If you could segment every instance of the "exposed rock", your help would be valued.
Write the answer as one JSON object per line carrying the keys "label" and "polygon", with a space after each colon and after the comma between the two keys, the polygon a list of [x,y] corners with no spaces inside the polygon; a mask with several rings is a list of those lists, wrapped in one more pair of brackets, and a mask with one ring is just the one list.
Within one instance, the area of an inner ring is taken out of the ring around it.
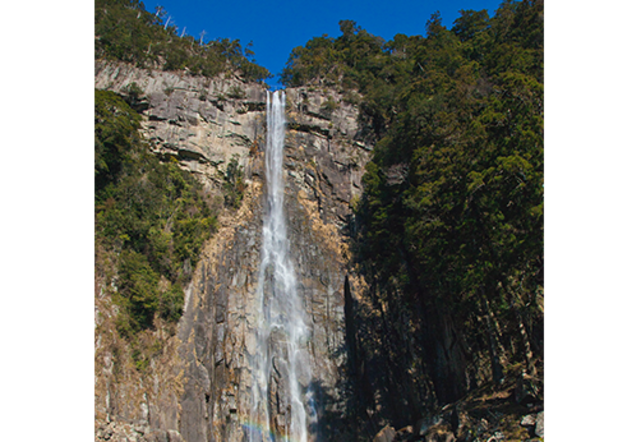
{"label": "exposed rock", "polygon": [[537,415],[535,423],[535,434],[540,437],[544,438],[544,411],[540,411]]}
{"label": "exposed rock", "polygon": [[544,437],[544,413],[543,411],[536,414],[531,414],[524,416],[520,422],[520,425],[526,428],[528,432],[531,437],[537,436]]}
{"label": "exposed rock", "polygon": [[[341,229],[345,228],[349,222],[350,206],[353,200],[359,198],[362,192],[360,183],[373,146],[372,140],[366,140],[366,130],[358,119],[359,112],[357,107],[343,100],[339,94],[331,91],[322,92],[308,88],[302,87],[287,90],[287,114],[289,129],[286,140],[285,151],[286,158],[291,160],[290,167],[294,184],[312,200],[323,222],[332,224]],[[337,107],[329,114],[322,112],[322,106],[330,97]]]}
{"label": "exposed rock", "polygon": [[531,414],[522,418],[520,425],[524,426],[525,427],[532,427],[536,425],[536,416],[532,414]]}
{"label": "exposed rock", "polygon": [[397,433],[395,437],[394,442],[400,442],[409,441],[414,439],[413,428],[412,426],[407,426],[397,431]]}
{"label": "exposed rock", "polygon": [[395,438],[397,433],[394,428],[388,425],[381,430],[377,433],[373,440],[373,442],[393,442]]}
{"label": "exposed rock", "polygon": [[[127,97],[130,86],[134,84],[141,90],[139,102],[145,106],[136,106],[143,114],[142,127],[153,151],[161,155],[179,159],[182,166],[198,176],[205,185],[220,178],[218,171],[224,171],[229,160],[235,156],[243,167],[247,166],[249,152],[264,140],[264,108],[266,100],[266,88],[257,84],[247,84],[234,77],[230,78],[223,76],[212,78],[192,76],[183,72],[174,72],[140,69],[128,64],[98,60],[96,64],[95,88],[113,91]],[[229,92],[234,88],[241,88],[245,93],[242,99]]]}

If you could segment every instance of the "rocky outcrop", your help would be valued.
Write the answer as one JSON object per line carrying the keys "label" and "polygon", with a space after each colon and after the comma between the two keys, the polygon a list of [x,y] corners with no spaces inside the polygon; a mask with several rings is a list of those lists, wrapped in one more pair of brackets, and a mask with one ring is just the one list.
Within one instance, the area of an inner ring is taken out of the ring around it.
{"label": "rocky outcrop", "polygon": [[220,172],[232,157],[236,157],[242,166],[247,166],[249,153],[257,150],[258,144],[265,134],[264,113],[267,92],[265,87],[255,83],[248,84],[233,76],[212,78],[190,76],[187,72],[173,72],[139,69],[129,64],[103,61],[97,61],[95,87],[113,91],[122,95],[143,115],[142,128],[152,151],[160,155],[177,158],[181,165],[199,177],[204,184],[210,186],[212,181],[220,179]]}
{"label": "rocky outcrop", "polygon": [[187,296],[184,314],[179,327],[180,357],[184,364],[184,392],[181,398],[181,420],[179,429],[186,441],[226,440],[232,441],[241,440],[244,425],[248,423],[247,417],[251,376],[248,357],[256,348],[250,329],[255,316],[251,310],[256,294],[261,242],[261,185],[254,183],[245,197],[245,202],[232,221],[220,231],[206,247]]}
{"label": "rocky outcrop", "polygon": [[333,225],[343,232],[350,222],[352,207],[362,193],[361,180],[373,148],[373,143],[366,126],[360,121],[358,107],[343,100],[341,95],[332,90],[322,91],[311,88],[295,88],[287,91],[289,134],[286,141],[285,166],[294,186],[303,191],[307,198],[313,200],[317,212],[324,223]]}

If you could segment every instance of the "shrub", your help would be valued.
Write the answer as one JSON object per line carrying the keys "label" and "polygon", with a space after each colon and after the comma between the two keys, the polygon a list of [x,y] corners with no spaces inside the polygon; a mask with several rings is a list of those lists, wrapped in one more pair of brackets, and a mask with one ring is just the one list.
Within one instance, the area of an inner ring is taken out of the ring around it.
{"label": "shrub", "polygon": [[226,205],[235,209],[239,208],[243,197],[245,187],[244,182],[244,174],[243,167],[239,165],[237,155],[234,155],[227,165],[226,173],[224,176],[223,190]]}

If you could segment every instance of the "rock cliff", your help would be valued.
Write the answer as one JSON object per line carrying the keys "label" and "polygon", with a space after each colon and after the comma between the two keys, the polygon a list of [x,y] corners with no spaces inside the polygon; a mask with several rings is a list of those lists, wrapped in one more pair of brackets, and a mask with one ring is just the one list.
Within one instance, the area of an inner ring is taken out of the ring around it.
{"label": "rock cliff", "polygon": [[[107,274],[96,273],[96,440],[199,441],[240,441],[255,423],[248,421],[251,369],[247,361],[257,348],[252,331],[256,317],[250,309],[255,300],[262,237],[261,230],[264,209],[263,184],[266,88],[231,77],[208,79],[181,73],[143,70],[124,64],[96,61],[96,88],[121,93],[143,116],[142,128],[151,150],[161,156],[176,158],[182,167],[194,173],[212,195],[219,195],[222,172],[230,160],[235,157],[245,172],[246,193],[240,208],[220,216],[220,229],[205,246],[186,293],[183,316],[174,335],[162,335],[161,331],[153,332],[162,344],[144,370],[137,369],[126,355],[131,351],[115,332],[115,308],[103,287],[113,283]],[[287,90],[287,116],[289,127],[285,143],[285,204],[292,257],[311,332],[308,348],[312,358],[312,387],[320,412],[312,430],[314,440],[338,440],[347,430],[339,425],[345,415],[347,355],[344,308],[345,279],[348,273],[349,253],[346,240],[351,220],[351,206],[361,193],[360,181],[373,146],[364,125],[359,121],[357,107],[344,101],[336,92],[299,88]]]}
{"label": "rock cliff", "polygon": [[114,91],[126,97],[135,109],[143,114],[143,130],[153,152],[165,157],[171,156],[179,160],[182,166],[200,178],[205,185],[211,185],[210,181],[219,179],[218,171],[235,155],[239,158],[242,165],[246,166],[250,151],[255,151],[259,142],[265,138],[264,115],[266,89],[257,84],[247,84],[235,77],[222,77],[214,79],[191,76],[186,73],[138,69],[130,64],[96,61],[95,88]]}

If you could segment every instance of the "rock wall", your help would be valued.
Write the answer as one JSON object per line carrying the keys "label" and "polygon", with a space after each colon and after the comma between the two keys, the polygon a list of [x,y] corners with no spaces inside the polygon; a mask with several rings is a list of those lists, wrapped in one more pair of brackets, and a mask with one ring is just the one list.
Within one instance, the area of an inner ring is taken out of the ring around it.
{"label": "rock wall", "polygon": [[[344,431],[337,424],[345,412],[345,384],[346,362],[344,303],[344,282],[348,269],[348,249],[341,231],[349,226],[349,202],[359,195],[359,182],[368,151],[364,144],[355,141],[357,109],[348,105],[336,113],[335,120],[351,121],[352,126],[334,124],[330,118],[318,118],[306,111],[298,112],[296,101],[308,91],[291,89],[288,93],[288,119],[292,124],[285,141],[285,209],[289,222],[289,238],[301,295],[311,327],[311,336],[308,345],[312,360],[312,384],[319,416],[313,430],[313,440],[337,440]],[[256,304],[264,210],[262,188],[264,139],[260,139],[257,155],[248,162],[254,178],[251,189],[234,221],[212,241],[205,251],[188,296],[186,310],[180,329],[183,358],[188,360],[180,432],[189,441],[240,441],[245,433],[261,426],[249,420],[252,377],[250,362],[256,351],[257,314],[252,309]],[[315,102],[322,103],[319,93]]]}
{"label": "rock wall", "polygon": [[171,156],[179,160],[182,166],[201,179],[205,185],[210,186],[212,181],[221,179],[219,173],[234,155],[242,166],[247,166],[250,152],[256,152],[259,141],[265,138],[265,126],[266,87],[255,84],[243,83],[239,78],[222,76],[216,78],[196,77],[184,72],[173,72],[139,69],[129,64],[103,61],[96,61],[95,88],[113,91],[129,98],[128,102],[143,115],[142,128],[152,151],[162,156]]}
{"label": "rock wall", "polygon": [[[96,271],[96,440],[238,441],[257,424],[248,420],[251,379],[250,357],[256,350],[254,331],[256,316],[251,307],[255,302],[262,237],[261,232],[264,207],[263,184],[266,88],[253,84],[246,84],[235,78],[208,79],[181,73],[143,70],[125,64],[97,61],[96,66],[96,88],[112,90],[126,97],[143,115],[142,129],[154,153],[179,159],[181,166],[195,174],[214,195],[226,163],[235,156],[244,168],[247,188],[241,208],[220,217],[221,228],[205,246],[186,295],[184,313],[173,336],[154,336],[164,344],[142,373],[124,355],[128,350],[115,331],[115,308],[104,289],[111,282],[108,276]],[[292,257],[311,332],[308,348],[312,358],[312,385],[319,415],[311,430],[313,440],[344,440],[345,431],[347,348],[345,338],[344,293],[349,257],[346,237],[351,223],[351,206],[361,193],[360,180],[373,147],[358,117],[358,109],[334,92],[302,88],[287,90],[287,114],[289,125],[285,143],[285,202]]]}

